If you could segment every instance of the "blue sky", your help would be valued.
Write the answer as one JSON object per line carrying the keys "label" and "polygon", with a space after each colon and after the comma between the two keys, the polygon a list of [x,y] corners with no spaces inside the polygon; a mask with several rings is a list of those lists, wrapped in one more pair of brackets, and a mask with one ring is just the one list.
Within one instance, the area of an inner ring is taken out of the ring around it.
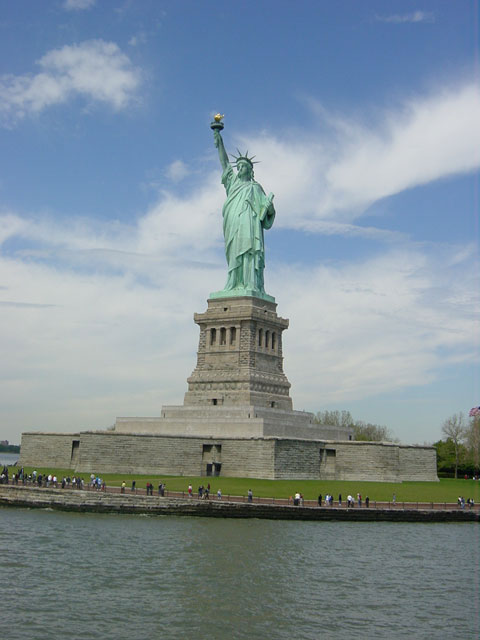
{"label": "blue sky", "polygon": [[0,362],[0,437],[17,443],[25,430],[68,431],[111,426],[117,416],[159,416],[162,404],[182,404],[187,378],[195,366],[198,332],[192,313],[204,311],[209,293],[223,288],[226,275],[221,219],[221,173],[209,125],[214,112],[226,113],[224,139],[228,151],[247,150],[257,156],[256,179],[275,196],[277,220],[266,236],[266,291],[277,299],[279,315],[291,319],[284,340],[285,370],[296,410],[348,409],[355,418],[387,425],[403,442],[420,443],[439,440],[443,419],[479,404],[479,259],[478,242],[480,129],[479,2],[347,2],[269,0],[233,2],[130,0],[0,0],[0,320],[2,355]]}

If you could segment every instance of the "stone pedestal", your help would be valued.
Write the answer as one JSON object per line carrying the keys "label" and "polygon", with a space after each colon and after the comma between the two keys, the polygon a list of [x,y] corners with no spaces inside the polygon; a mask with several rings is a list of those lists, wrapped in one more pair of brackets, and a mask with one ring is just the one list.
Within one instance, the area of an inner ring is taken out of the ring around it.
{"label": "stone pedestal", "polygon": [[196,313],[193,318],[200,328],[200,334],[196,368],[188,379],[188,390],[185,395],[184,405],[223,406],[253,406],[292,411],[292,401],[289,395],[290,384],[283,371],[282,332],[288,328],[288,320],[277,316],[276,303],[258,298],[246,296],[208,299],[208,310],[204,313]]}

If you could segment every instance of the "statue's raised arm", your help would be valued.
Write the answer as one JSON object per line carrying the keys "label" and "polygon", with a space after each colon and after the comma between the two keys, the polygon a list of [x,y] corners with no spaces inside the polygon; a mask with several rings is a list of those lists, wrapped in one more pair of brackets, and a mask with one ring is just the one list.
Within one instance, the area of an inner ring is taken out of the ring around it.
{"label": "statue's raised arm", "polygon": [[214,143],[218,150],[219,157],[222,168],[224,171],[229,165],[228,156],[226,152],[221,134],[218,130],[214,130]]}
{"label": "statue's raised arm", "polygon": [[220,132],[224,126],[220,119],[224,117],[217,114],[211,124],[214,135],[214,143],[218,150],[220,162],[223,170],[222,181],[226,191],[227,197],[223,207],[223,227],[225,242],[225,250],[228,266],[228,276],[224,291],[213,293],[214,297],[229,296],[253,296],[273,300],[273,298],[265,293],[263,275],[265,263],[264,230],[272,227],[275,215],[272,192],[267,197],[260,184],[254,180],[253,158],[248,157],[248,152],[235,157],[234,164],[237,170],[235,174],[229,161]]}

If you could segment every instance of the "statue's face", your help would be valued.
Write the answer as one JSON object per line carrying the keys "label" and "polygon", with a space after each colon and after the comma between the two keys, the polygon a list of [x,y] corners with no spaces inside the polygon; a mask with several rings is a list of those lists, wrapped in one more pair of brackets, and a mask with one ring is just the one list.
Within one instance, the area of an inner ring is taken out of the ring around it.
{"label": "statue's face", "polygon": [[252,170],[249,164],[249,163],[243,161],[237,164],[237,174],[240,179],[246,180],[251,178]]}

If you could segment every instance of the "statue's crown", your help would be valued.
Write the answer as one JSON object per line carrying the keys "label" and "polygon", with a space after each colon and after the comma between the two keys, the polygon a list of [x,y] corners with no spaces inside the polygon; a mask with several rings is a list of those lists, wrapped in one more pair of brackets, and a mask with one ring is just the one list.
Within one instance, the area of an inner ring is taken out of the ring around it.
{"label": "statue's crown", "polygon": [[248,163],[251,167],[253,170],[253,165],[258,163],[259,162],[253,160],[256,156],[249,157],[248,154],[248,149],[245,154],[242,154],[238,148],[237,147],[238,156],[234,155],[235,154],[230,154],[234,160],[230,163],[236,165],[234,166],[238,166],[239,163],[243,161]]}

